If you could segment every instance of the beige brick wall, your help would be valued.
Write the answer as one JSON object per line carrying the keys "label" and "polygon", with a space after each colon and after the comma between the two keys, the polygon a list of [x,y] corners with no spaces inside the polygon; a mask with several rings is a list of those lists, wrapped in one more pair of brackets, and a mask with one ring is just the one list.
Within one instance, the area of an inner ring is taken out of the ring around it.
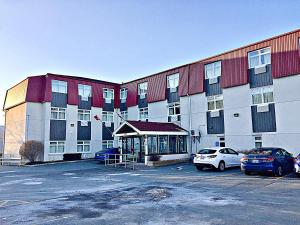
{"label": "beige brick wall", "polygon": [[19,149],[21,145],[25,139],[26,127],[26,103],[19,105],[10,109],[6,111],[5,120],[6,129],[5,130],[5,140],[4,151],[4,155],[7,155],[11,157],[19,157]]}

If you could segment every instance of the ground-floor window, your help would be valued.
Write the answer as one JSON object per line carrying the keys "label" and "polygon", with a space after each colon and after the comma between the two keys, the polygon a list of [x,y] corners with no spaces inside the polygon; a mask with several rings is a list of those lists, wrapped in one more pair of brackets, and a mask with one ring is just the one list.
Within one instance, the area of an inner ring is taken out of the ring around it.
{"label": "ground-floor window", "polygon": [[221,147],[225,147],[225,137],[219,137],[219,146]]}
{"label": "ground-floor window", "polygon": [[105,149],[113,148],[114,141],[112,140],[106,140],[102,141],[102,150],[107,150]]}
{"label": "ground-floor window", "polygon": [[156,136],[152,135],[154,136],[148,136],[147,145],[148,143],[148,154],[179,154],[186,153],[187,151],[187,143],[186,136],[166,135],[160,135]]}
{"label": "ground-floor window", "polygon": [[80,153],[86,153],[90,152],[90,141],[78,141],[77,144],[77,152]]}
{"label": "ground-floor window", "polygon": [[51,140],[50,145],[49,153],[55,154],[56,153],[64,153],[65,149],[65,142],[63,141],[52,141]]}
{"label": "ground-floor window", "polygon": [[255,148],[261,148],[262,146],[262,137],[260,136],[256,136],[254,137],[255,141]]}
{"label": "ground-floor window", "polygon": [[148,141],[147,139],[148,147],[148,154],[156,154],[158,153],[158,149],[157,147],[158,143],[157,136],[149,136],[147,137]]}

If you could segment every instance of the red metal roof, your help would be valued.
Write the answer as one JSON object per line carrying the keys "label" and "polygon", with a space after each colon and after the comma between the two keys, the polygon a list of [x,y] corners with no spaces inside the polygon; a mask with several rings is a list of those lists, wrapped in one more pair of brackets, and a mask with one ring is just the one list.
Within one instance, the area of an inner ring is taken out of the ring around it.
{"label": "red metal roof", "polygon": [[127,122],[140,131],[148,131],[167,132],[175,132],[186,131],[186,130],[179,126],[173,123],[159,122],[154,122],[136,121],[127,121]]}

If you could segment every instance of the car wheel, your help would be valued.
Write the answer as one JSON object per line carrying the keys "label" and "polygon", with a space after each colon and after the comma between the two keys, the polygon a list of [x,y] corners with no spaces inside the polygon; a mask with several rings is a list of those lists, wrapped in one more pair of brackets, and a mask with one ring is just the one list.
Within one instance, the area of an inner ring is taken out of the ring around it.
{"label": "car wheel", "polygon": [[196,165],[197,170],[202,171],[203,170],[203,166]]}
{"label": "car wheel", "polygon": [[225,164],[222,160],[219,164],[218,169],[221,173],[222,172],[225,170]]}
{"label": "car wheel", "polygon": [[246,175],[251,175],[251,172],[245,170],[244,173]]}
{"label": "car wheel", "polygon": [[279,165],[276,172],[276,175],[280,177],[283,175],[283,170],[281,165]]}

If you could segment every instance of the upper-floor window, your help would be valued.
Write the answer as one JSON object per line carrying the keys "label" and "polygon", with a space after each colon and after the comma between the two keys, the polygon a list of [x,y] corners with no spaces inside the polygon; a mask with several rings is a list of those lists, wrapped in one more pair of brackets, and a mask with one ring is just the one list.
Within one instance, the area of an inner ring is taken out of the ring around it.
{"label": "upper-floor window", "polygon": [[140,108],[139,111],[139,119],[143,121],[147,120],[148,118],[148,107],[144,108]]}
{"label": "upper-floor window", "polygon": [[208,110],[208,111],[221,110],[223,109],[223,96],[221,95],[216,95],[214,96],[210,96],[207,98]]}
{"label": "upper-floor window", "polygon": [[250,52],[248,54],[249,68],[254,68],[258,66],[262,66],[264,65],[271,64],[271,51],[270,47],[266,48],[265,48]]}
{"label": "upper-floor window", "polygon": [[102,114],[102,122],[113,122],[113,112],[111,112],[103,111]]}
{"label": "upper-floor window", "polygon": [[128,111],[121,111],[121,116],[124,120],[128,120]]}
{"label": "upper-floor window", "polygon": [[54,120],[65,120],[66,118],[66,110],[65,108],[51,107],[51,119]]}
{"label": "upper-floor window", "polygon": [[176,102],[178,103],[170,103],[168,106],[168,110],[169,122],[175,121],[179,121],[180,119],[181,118],[177,116],[180,116],[180,103]]}
{"label": "upper-floor window", "polygon": [[81,121],[90,121],[91,117],[91,111],[89,110],[84,110],[80,109],[82,110],[78,110],[78,120]]}
{"label": "upper-floor window", "polygon": [[218,77],[221,76],[221,61],[216,61],[218,62],[215,62],[208,64],[205,65],[205,79],[213,79]]}
{"label": "upper-floor window", "polygon": [[120,97],[121,103],[125,103],[127,98],[127,89],[126,88],[122,88],[120,91]]}
{"label": "upper-floor window", "polygon": [[91,86],[90,85],[86,85],[78,84],[78,92],[81,97],[81,100],[86,101],[88,101],[88,98],[92,96],[91,90]]}
{"label": "upper-floor window", "polygon": [[147,95],[147,90],[148,82],[145,82],[138,84],[138,94],[140,97],[141,98],[145,98],[146,93]]}
{"label": "upper-floor window", "polygon": [[171,75],[167,76],[167,88],[169,88],[171,92],[176,92],[176,90],[179,85],[179,73],[178,73]]}
{"label": "upper-floor window", "polygon": [[52,92],[63,93],[65,93],[66,95],[67,91],[67,82],[64,81],[52,80]]}
{"label": "upper-floor window", "polygon": [[273,92],[273,88],[271,87],[264,87],[262,88],[253,89],[252,92],[252,104],[255,105],[266,104],[275,102],[274,101]]}
{"label": "upper-floor window", "polygon": [[112,89],[104,88],[103,91],[103,98],[105,99],[105,103],[111,103],[111,102],[114,98],[114,90]]}

